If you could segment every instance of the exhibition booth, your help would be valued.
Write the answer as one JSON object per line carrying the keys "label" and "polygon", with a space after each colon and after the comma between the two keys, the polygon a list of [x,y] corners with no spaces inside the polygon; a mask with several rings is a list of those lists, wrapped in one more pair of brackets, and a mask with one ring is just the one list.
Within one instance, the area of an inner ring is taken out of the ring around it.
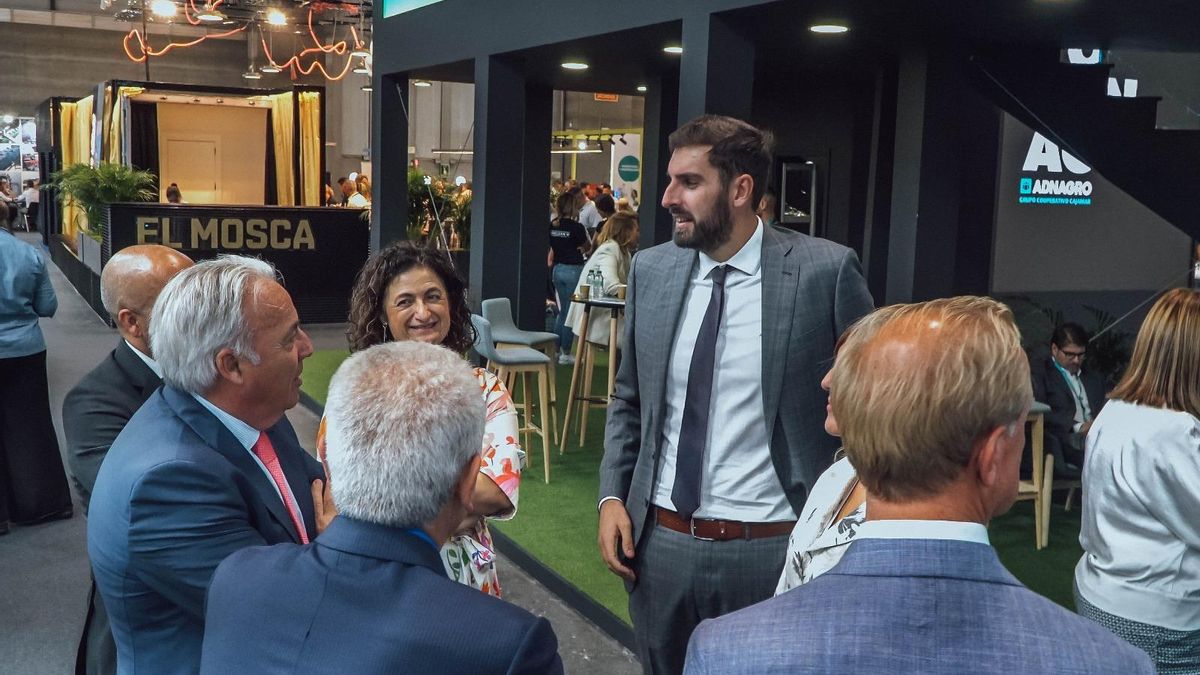
{"label": "exhibition booth", "polygon": [[[311,86],[264,89],[228,88],[125,81],[103,82],[89,97],[48,99],[39,109],[38,126],[44,180],[60,169],[81,165],[95,168],[96,195],[58,200],[53,181],[48,180],[46,240],[55,261],[98,314],[106,316],[99,300],[99,274],[113,253],[129,245],[149,243],[168,245],[198,260],[224,254],[252,255],[274,263],[291,289],[302,321],[344,321],[354,274],[368,256],[369,222],[363,210],[321,208],[324,184],[324,88]],[[108,171],[116,166],[150,173],[152,188],[139,202],[130,197],[129,172]],[[178,194],[177,203],[168,204],[168,189]],[[101,208],[85,202],[98,199]]]}

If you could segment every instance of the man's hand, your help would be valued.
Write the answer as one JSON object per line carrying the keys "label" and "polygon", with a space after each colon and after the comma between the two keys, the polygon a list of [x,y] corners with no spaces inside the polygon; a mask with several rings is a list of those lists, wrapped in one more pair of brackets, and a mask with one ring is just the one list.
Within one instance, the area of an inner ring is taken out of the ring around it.
{"label": "man's hand", "polygon": [[1086,438],[1094,421],[1094,417],[1093,419],[1086,422],[1080,427],[1079,434],[1081,437]]}
{"label": "man's hand", "polygon": [[598,541],[603,561],[613,573],[631,582],[636,581],[636,576],[632,569],[621,562],[618,549],[628,561],[635,558],[631,520],[621,500],[612,498],[602,504],[600,509]]}
{"label": "man's hand", "polygon": [[324,531],[337,514],[337,510],[333,500],[331,492],[328,487],[328,482],[317,479],[311,484],[312,497],[314,505],[316,526],[318,535]]}

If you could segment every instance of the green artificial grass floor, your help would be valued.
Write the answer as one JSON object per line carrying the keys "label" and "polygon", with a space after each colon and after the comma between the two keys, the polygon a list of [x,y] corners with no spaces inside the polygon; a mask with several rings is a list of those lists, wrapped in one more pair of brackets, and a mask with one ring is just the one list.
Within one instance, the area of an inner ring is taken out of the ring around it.
{"label": "green artificial grass floor", "polygon": [[[596,542],[597,521],[598,471],[603,448],[605,409],[592,407],[582,449],[579,445],[578,426],[574,426],[564,455],[559,455],[556,442],[551,449],[551,483],[543,483],[543,448],[537,436],[526,449],[529,460],[521,486],[519,512],[513,520],[493,523],[492,527],[504,533],[530,553],[624,621],[628,622],[627,596],[619,579],[608,571],[600,559]],[[1041,551],[1034,549],[1033,501],[1018,502],[1009,513],[992,522],[989,535],[1004,565],[1029,588],[1073,611],[1072,588],[1074,566],[1082,554],[1077,538],[1080,524],[1078,495],[1072,512],[1065,512],[1062,505],[1064,493],[1058,493],[1052,510],[1049,546]],[[342,350],[317,351],[305,363],[304,392],[323,405],[330,377],[348,353]],[[557,374],[558,407],[561,426],[571,374],[570,366],[559,366]],[[599,356],[594,385],[597,390],[603,388],[605,356]],[[520,382],[512,394],[520,401]]]}

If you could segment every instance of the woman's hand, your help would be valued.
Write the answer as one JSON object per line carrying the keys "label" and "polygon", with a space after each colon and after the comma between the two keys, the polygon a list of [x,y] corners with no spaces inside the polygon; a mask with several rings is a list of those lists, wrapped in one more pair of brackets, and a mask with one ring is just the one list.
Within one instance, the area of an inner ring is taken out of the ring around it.
{"label": "woman's hand", "polygon": [[477,475],[476,488],[474,498],[474,509],[471,515],[479,518],[503,514],[512,510],[513,506],[509,499],[492,478],[482,472]]}

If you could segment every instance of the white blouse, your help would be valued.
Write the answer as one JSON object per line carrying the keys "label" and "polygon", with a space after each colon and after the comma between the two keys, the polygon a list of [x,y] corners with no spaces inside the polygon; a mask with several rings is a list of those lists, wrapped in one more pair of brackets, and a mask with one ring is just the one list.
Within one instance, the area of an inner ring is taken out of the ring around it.
{"label": "white blouse", "polygon": [[866,510],[865,502],[835,524],[834,520],[857,483],[856,472],[847,459],[841,457],[817,479],[809,495],[789,539],[785,564],[775,592],[778,595],[801,585],[830,570],[839,562],[865,520]]}
{"label": "white blouse", "polygon": [[1103,611],[1130,620],[1179,631],[1200,630],[1200,420],[1187,413],[1111,400],[1098,414],[1087,437],[1084,469],[1081,544],[1085,552],[1075,570],[1075,582],[1082,597]]}

